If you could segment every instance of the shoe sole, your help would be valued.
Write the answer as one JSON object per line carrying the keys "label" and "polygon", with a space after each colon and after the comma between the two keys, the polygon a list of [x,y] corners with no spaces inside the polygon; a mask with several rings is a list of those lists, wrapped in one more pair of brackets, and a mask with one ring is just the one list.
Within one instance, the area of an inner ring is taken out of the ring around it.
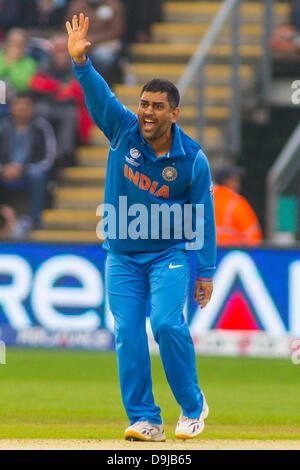
{"label": "shoe sole", "polygon": [[204,421],[208,416],[209,412],[209,408],[206,402],[206,407],[204,411],[203,409],[203,421],[201,429],[197,432],[198,433],[193,435],[181,434],[175,434],[176,439],[186,440],[188,439],[192,439],[198,436],[203,432],[205,425]]}
{"label": "shoe sole", "polygon": [[132,430],[130,431],[126,432],[124,436],[125,440],[132,441],[154,442],[162,442],[166,441],[166,439],[165,435],[161,435],[161,437],[158,437],[154,439],[148,439],[146,438],[142,435]]}
{"label": "shoe sole", "polygon": [[204,422],[203,425],[200,431],[196,434],[192,435],[178,434],[175,436],[177,440],[178,439],[184,440],[191,439],[192,439],[200,435],[203,431],[205,426],[204,427]]}

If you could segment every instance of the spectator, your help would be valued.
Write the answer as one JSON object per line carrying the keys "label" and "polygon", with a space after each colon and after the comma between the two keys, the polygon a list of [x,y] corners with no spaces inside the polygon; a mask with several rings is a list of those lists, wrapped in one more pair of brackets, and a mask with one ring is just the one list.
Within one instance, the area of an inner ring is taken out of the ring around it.
{"label": "spectator", "polygon": [[241,178],[244,174],[244,170],[239,167],[225,167],[216,172],[216,179],[217,185],[214,189],[214,200],[217,238],[217,243],[219,246],[234,245],[259,245],[262,239],[262,234],[257,217],[250,205],[244,197],[238,194],[241,189]]}
{"label": "spectator", "polygon": [[37,113],[49,120],[52,124],[56,132],[58,147],[58,157],[60,165],[75,165],[75,160],[76,146],[78,141],[82,144],[87,145],[89,138],[89,132],[92,122],[85,105],[84,94],[78,82],[75,78],[67,48],[67,39],[65,34],[57,33],[52,38],[51,42],[52,46],[52,50],[50,62],[42,66],[33,77],[31,81],[31,88],[36,93],[39,98],[36,108]]}
{"label": "spectator", "polygon": [[289,24],[285,24],[276,28],[273,33],[271,39],[271,49],[275,51],[287,53],[292,53],[299,52],[300,48],[300,0],[290,0],[291,8],[291,13],[290,17]]}
{"label": "spectator", "polygon": [[37,68],[37,62],[32,58],[26,55],[25,51],[27,42],[26,32],[21,29],[13,29],[7,34],[5,48],[0,51],[0,79],[5,81],[10,88],[15,92],[23,92],[29,89],[29,84],[30,80]]}
{"label": "spectator", "polygon": [[30,4],[31,12],[31,21],[28,27],[30,30],[30,35],[35,37],[47,39],[54,31],[59,31],[64,27],[65,15],[66,10],[69,3],[73,0],[21,0]]}
{"label": "spectator", "polygon": [[290,24],[279,26],[279,27],[275,29],[271,37],[270,45],[272,50],[276,52],[291,53],[297,52],[299,45],[299,37],[296,30],[295,26]]}
{"label": "spectator", "polygon": [[54,29],[58,29],[65,24],[64,23],[66,9],[71,0],[35,0],[37,13],[37,23],[38,27]]}
{"label": "spectator", "polygon": [[0,122],[0,162],[1,166],[0,175],[0,186],[2,193],[2,200],[6,197],[9,190],[15,191],[22,189],[28,189],[30,194],[30,208],[31,224],[28,228],[41,228],[41,212],[44,208],[45,204],[49,174],[54,162],[56,151],[56,141],[51,125],[43,118],[34,116],[33,100],[31,95],[24,93],[14,98],[11,104],[11,115]]}
{"label": "spectator", "polygon": [[39,62],[47,58],[48,50],[47,40],[54,30],[58,30],[64,27],[65,13],[67,7],[71,0],[0,0],[0,41],[11,28],[25,28],[28,36],[27,53]]}
{"label": "spectator", "polygon": [[66,14],[66,18],[72,18],[74,14],[79,17],[80,12],[84,12],[90,19],[89,40],[92,44],[90,50],[90,56],[96,69],[97,69],[110,85],[116,83],[121,77],[121,67],[120,63],[124,50],[124,40],[126,28],[125,12],[122,4],[120,0],[74,0],[69,6]]}
{"label": "spectator", "polygon": [[2,36],[6,34],[11,28],[27,28],[33,26],[35,19],[35,8],[36,0],[0,0],[0,28]]}

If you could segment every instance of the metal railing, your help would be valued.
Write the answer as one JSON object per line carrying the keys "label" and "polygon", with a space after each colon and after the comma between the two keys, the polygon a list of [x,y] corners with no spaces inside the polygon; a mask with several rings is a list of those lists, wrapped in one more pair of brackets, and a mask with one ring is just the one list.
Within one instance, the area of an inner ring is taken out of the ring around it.
{"label": "metal railing", "polygon": [[275,214],[277,197],[282,194],[291,182],[300,166],[300,123],[299,123],[270,169],[267,176],[266,189],[266,236],[267,240],[271,241],[274,239],[275,231],[275,225],[276,219]]}
{"label": "metal railing", "polygon": [[[188,88],[196,83],[198,94],[197,104],[198,112],[197,126],[199,139],[201,140],[203,136],[203,130],[205,125],[204,110],[205,103],[204,90],[205,81],[204,72],[210,50],[215,43],[222,28],[228,20],[231,28],[231,38],[232,54],[230,62],[233,70],[231,77],[230,84],[231,90],[230,115],[228,125],[229,142],[224,150],[234,154],[238,152],[240,148],[241,122],[241,88],[239,68],[241,63],[240,54],[240,5],[245,2],[242,0],[224,0],[221,5],[211,24],[203,38],[198,45],[177,85],[181,95],[182,104]],[[262,44],[263,48],[263,54],[261,64],[261,86],[259,94],[260,102],[264,103],[268,101],[271,75],[271,57],[270,53],[269,42],[272,26],[272,22],[273,0],[265,0],[261,3],[264,5],[264,32]]]}

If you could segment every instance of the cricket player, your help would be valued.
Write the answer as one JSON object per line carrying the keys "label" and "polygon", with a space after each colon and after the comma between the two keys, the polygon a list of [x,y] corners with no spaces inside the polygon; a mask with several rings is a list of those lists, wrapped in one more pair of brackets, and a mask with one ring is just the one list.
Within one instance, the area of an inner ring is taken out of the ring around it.
{"label": "cricket player", "polygon": [[[125,431],[125,440],[162,441],[166,439],[160,409],[153,398],[149,350],[146,329],[146,303],[150,295],[150,320],[154,338],[158,343],[165,373],[174,396],[182,410],[175,430],[175,436],[180,439],[194,438],[203,431],[205,419],[208,415],[208,407],[204,396],[198,385],[195,355],[192,339],[183,315],[189,280],[190,256],[193,249],[197,259],[197,277],[195,283],[195,299],[202,309],[209,302],[213,288],[212,280],[215,269],[216,245],[211,176],[208,162],[199,144],[186,135],[176,124],[179,114],[179,94],[177,89],[169,80],[154,79],[147,83],[142,90],[136,115],[120,103],[101,76],[93,67],[87,53],[90,43],[87,39],[89,19],[82,13],[66,23],[69,38],[68,47],[76,75],[85,93],[86,102],[92,118],[109,140],[111,145],[108,159],[105,192],[105,204],[109,213],[107,225],[117,217],[116,227],[108,229],[104,247],[107,252],[106,273],[109,305],[114,318],[116,349],[122,398],[130,424]],[[192,207],[193,220],[196,230],[185,230],[185,221],[190,222],[189,211],[185,212],[188,207]],[[157,208],[163,212],[166,208],[172,209],[172,214],[161,223],[161,215],[157,218]],[[203,231],[196,231],[199,223]]]}

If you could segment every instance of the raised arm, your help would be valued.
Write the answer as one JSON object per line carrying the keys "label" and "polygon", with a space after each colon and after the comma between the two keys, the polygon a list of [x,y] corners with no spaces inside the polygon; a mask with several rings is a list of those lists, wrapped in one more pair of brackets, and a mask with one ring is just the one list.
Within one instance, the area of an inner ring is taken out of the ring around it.
{"label": "raised arm", "polygon": [[68,51],[73,60],[75,73],[84,91],[86,103],[90,114],[97,125],[103,132],[110,141],[112,146],[115,146],[119,140],[122,130],[127,127],[131,128],[136,121],[136,116],[119,102],[101,75],[95,70],[86,54],[91,44],[87,39],[89,19],[80,12],[79,21],[76,15],[73,15],[72,24],[67,20],[66,25],[68,36]]}

